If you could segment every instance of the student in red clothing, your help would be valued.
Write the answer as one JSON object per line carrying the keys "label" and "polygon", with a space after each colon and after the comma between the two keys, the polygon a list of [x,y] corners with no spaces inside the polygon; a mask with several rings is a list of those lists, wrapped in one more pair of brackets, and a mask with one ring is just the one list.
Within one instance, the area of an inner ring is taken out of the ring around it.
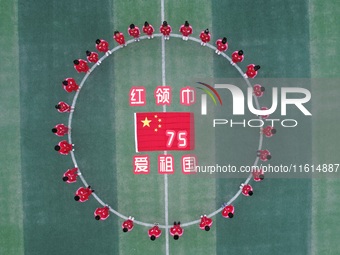
{"label": "student in red clothing", "polygon": [[262,97],[264,93],[265,89],[264,87],[263,87],[259,84],[255,84],[253,88],[253,92],[256,97]]}
{"label": "student in red clothing", "polygon": [[73,183],[77,181],[77,176],[79,175],[78,173],[78,169],[76,166],[75,168],[69,169],[64,173],[62,180],[65,182],[69,183]]}
{"label": "student in red clothing", "polygon": [[143,27],[143,31],[148,37],[148,39],[150,39],[154,37],[153,35],[154,31],[154,30],[153,26],[146,21],[145,22]]}
{"label": "student in red clothing", "polygon": [[230,63],[231,63],[234,67],[235,63],[242,62],[244,59],[244,54],[243,50],[238,50],[240,51],[234,51],[232,54],[232,59]]}
{"label": "student in red clothing", "polygon": [[169,40],[170,36],[170,34],[172,31],[172,29],[170,25],[168,25],[167,21],[163,21],[162,25],[160,27],[160,31],[163,35],[164,36],[164,40]]}
{"label": "student in red clothing", "polygon": [[253,170],[252,173],[254,181],[258,182],[263,180],[264,178],[264,174],[262,169],[257,169],[259,170]]}
{"label": "student in red clothing", "polygon": [[241,184],[240,188],[242,189],[242,194],[245,196],[252,196],[253,194],[253,189],[251,185],[249,184]]}
{"label": "student in red clothing", "polygon": [[[269,117],[269,113],[268,115],[259,115],[263,118],[261,119],[267,119]],[[261,110],[268,110],[268,108],[266,107],[261,107]]]}
{"label": "student in red clothing", "polygon": [[187,22],[189,21],[184,21],[186,22],[182,25],[181,26],[179,31],[181,32],[183,37],[181,38],[186,41],[187,41],[189,37],[193,32],[192,26]]}
{"label": "student in red clothing", "polygon": [[208,28],[206,29],[200,33],[200,38],[202,42],[201,43],[202,46],[206,46],[206,45],[209,41],[210,43],[211,35]]}
{"label": "student in red clothing", "polygon": [[173,228],[172,226],[169,231],[170,231],[170,235],[174,237],[174,240],[178,240],[183,234],[184,230],[180,227],[180,222],[174,222]]}
{"label": "student in red clothing", "polygon": [[98,66],[99,64],[100,66],[101,62],[99,59],[98,53],[89,51],[88,50],[86,51],[87,59],[88,61],[92,63],[97,63]]}
{"label": "student in red clothing", "polygon": [[69,128],[63,124],[57,124],[52,130],[52,132],[56,134],[56,135],[61,137],[69,133]]}
{"label": "student in red clothing", "polygon": [[70,151],[74,151],[73,146],[74,146],[73,144],[69,144],[66,140],[62,140],[64,141],[61,141],[54,147],[56,151],[57,151],[62,155],[68,155]]}
{"label": "student in red clothing", "polygon": [[275,128],[271,126],[268,126],[264,128],[261,128],[262,133],[267,137],[272,137],[275,133],[276,135],[276,130]]}
{"label": "student in red clothing", "polygon": [[134,219],[134,217],[129,216],[127,220],[122,223],[122,228],[123,232],[129,232],[133,229],[134,225],[133,223]]}
{"label": "student in red clothing", "polygon": [[81,187],[77,190],[74,198],[75,200],[80,202],[84,202],[88,200],[90,195],[94,192],[94,189],[93,191],[89,185],[87,188]]}
{"label": "student in red clothing", "polygon": [[74,60],[73,63],[74,63],[74,67],[78,73],[84,72],[85,73],[90,72],[90,70],[86,61],[81,59],[77,59],[79,60]]}
{"label": "student in red clothing", "polygon": [[225,218],[233,218],[234,214],[234,210],[235,210],[234,206],[230,204],[231,205],[224,204],[223,207],[224,205],[224,209],[222,211],[222,216]]}
{"label": "student in red clothing", "polygon": [[223,52],[227,50],[228,48],[227,38],[225,37],[221,38],[223,39],[218,39],[216,42],[216,46],[217,48],[215,52],[216,53],[219,55]]}
{"label": "student in red clothing", "polygon": [[62,101],[60,102],[56,105],[55,106],[55,107],[58,111],[59,112],[61,113],[70,112],[74,110],[66,103]]}
{"label": "student in red clothing", "polygon": [[133,37],[136,42],[139,42],[140,40],[140,29],[136,26],[134,24],[130,24],[129,28],[128,29],[128,34],[132,37]]}
{"label": "student in red clothing", "polygon": [[98,220],[105,220],[109,217],[110,213],[109,215],[109,209],[110,209],[108,205],[104,206],[106,207],[98,208],[97,207],[94,213],[95,219]]}
{"label": "student in red clothing", "polygon": [[260,68],[260,66],[259,65],[251,64],[247,66],[247,70],[245,74],[244,75],[245,78],[255,78],[258,72],[257,72]]}
{"label": "student in red clothing", "polygon": [[213,223],[212,219],[207,217],[206,215],[201,215],[200,229],[207,231],[209,231]]}
{"label": "student in red clothing", "polygon": [[269,151],[270,150],[260,150],[258,151],[257,152],[257,156],[261,159],[259,160],[266,161],[271,159],[271,155]]}
{"label": "student in red clothing", "polygon": [[107,56],[112,53],[109,49],[109,43],[106,41],[102,39],[97,39],[96,42],[96,49],[100,52],[102,52],[106,54]]}
{"label": "student in red clothing", "polygon": [[161,229],[160,230],[157,224],[156,225],[148,230],[148,234],[151,240],[153,241],[160,237],[162,232]]}
{"label": "student in red clothing", "polygon": [[79,87],[76,82],[73,78],[67,78],[62,82],[64,90],[68,92],[69,93],[73,92],[74,91],[78,91]]}
{"label": "student in red clothing", "polygon": [[116,42],[122,47],[127,46],[125,40],[124,34],[118,31],[116,31],[115,30],[114,35],[113,37]]}

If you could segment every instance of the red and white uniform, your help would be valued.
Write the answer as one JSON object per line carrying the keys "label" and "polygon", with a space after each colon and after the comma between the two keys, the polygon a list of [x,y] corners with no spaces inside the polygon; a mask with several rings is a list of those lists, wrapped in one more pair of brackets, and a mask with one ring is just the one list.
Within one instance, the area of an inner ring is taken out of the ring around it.
{"label": "red and white uniform", "polygon": [[96,209],[94,213],[94,216],[99,216],[100,218],[100,220],[106,220],[109,216],[109,207],[105,206],[106,207],[98,208]]}
{"label": "red and white uniform", "polygon": [[179,31],[181,32],[183,36],[187,37],[193,33],[193,30],[191,25],[187,26],[183,25],[181,26]]}
{"label": "red and white uniform", "polygon": [[203,30],[200,34],[200,39],[201,39],[203,43],[207,43],[210,42],[211,36],[211,34],[210,33],[206,34]]}
{"label": "red and white uniform", "polygon": [[249,192],[252,191],[253,191],[253,189],[251,185],[247,184],[243,186],[242,189],[242,194],[245,196],[249,196]]}
{"label": "red and white uniform", "polygon": [[216,46],[218,51],[223,52],[227,50],[228,49],[228,45],[227,41],[224,45],[224,43],[222,43],[222,39],[218,39],[216,42]]}
{"label": "red and white uniform", "polygon": [[68,92],[69,93],[74,92],[72,91],[76,91],[80,88],[79,87],[76,82],[73,78],[66,78],[65,80],[67,83],[67,85],[62,84],[64,85],[63,86],[64,90]]}
{"label": "red and white uniform", "polygon": [[172,29],[170,25],[165,26],[161,25],[160,28],[160,32],[165,36],[169,36],[172,31]]}
{"label": "red and white uniform", "polygon": [[152,25],[149,24],[149,26],[143,26],[143,31],[146,35],[151,36],[152,36],[153,32],[154,34],[154,29]]}
{"label": "red and white uniform", "polygon": [[268,126],[262,129],[263,134],[267,137],[272,137],[273,135],[272,130],[275,128],[271,126]]}
{"label": "red and white uniform", "polygon": [[122,229],[126,228],[128,230],[127,232],[131,231],[133,228],[134,227],[133,220],[129,219],[127,220],[122,223]]}
{"label": "red and white uniform", "polygon": [[71,150],[72,152],[73,146],[72,148],[72,144],[70,144],[65,140],[64,140],[60,142],[59,141],[58,146],[60,146],[60,150],[58,152],[63,155],[68,155]]}
{"label": "red and white uniform", "polygon": [[269,151],[267,150],[260,150],[259,152],[259,156],[260,160],[265,161],[269,160],[267,158],[268,155],[271,155]]}
{"label": "red and white uniform", "polygon": [[69,183],[73,183],[77,181],[78,172],[77,174],[78,168],[71,168],[73,169],[69,169],[64,173],[63,177],[67,177],[69,179],[65,182]]}
{"label": "red and white uniform", "polygon": [[120,32],[115,35],[113,37],[116,42],[121,45],[125,45],[125,38],[123,33],[121,32]]}
{"label": "red and white uniform", "polygon": [[84,202],[88,200],[90,195],[92,194],[92,190],[89,188],[80,187],[76,192],[75,196],[79,196],[80,199],[77,201],[81,202]]}
{"label": "red and white uniform", "polygon": [[92,53],[88,56],[87,55],[87,60],[92,63],[97,63],[99,59],[98,53],[94,52],[90,52]]}
{"label": "red and white uniform", "polygon": [[203,215],[205,216],[201,217],[201,221],[199,227],[200,225],[200,229],[205,230],[205,228],[206,226],[211,227],[213,223],[212,219],[207,217],[208,216]]}
{"label": "red and white uniform", "polygon": [[160,237],[162,232],[161,229],[160,230],[158,226],[155,226],[151,228],[148,230],[148,233],[149,237],[154,236],[156,239]]}
{"label": "red and white uniform", "polygon": [[[266,119],[270,116],[268,115],[262,115],[260,116],[264,119]],[[261,110],[268,110],[268,108],[266,107],[261,107]]]}
{"label": "red and white uniform", "polygon": [[128,30],[128,34],[132,37],[137,38],[139,38],[140,34],[140,30],[136,25],[135,28],[131,29],[129,26]]}
{"label": "red and white uniform", "polygon": [[251,64],[247,66],[247,69],[246,74],[248,78],[255,78],[257,74],[257,71],[254,69],[255,65],[256,64]]}
{"label": "red and white uniform", "polygon": [[261,90],[262,86],[258,84],[255,84],[253,88],[253,93],[254,93],[256,97],[262,97],[264,93],[265,92]]}
{"label": "red and white uniform", "polygon": [[240,55],[239,56],[238,51],[234,51],[232,54],[232,62],[235,63],[242,62],[244,59],[244,55]]}
{"label": "red and white uniform", "polygon": [[89,71],[89,67],[88,66],[87,61],[80,59],[78,59],[79,63],[78,65],[74,64],[74,68],[76,69],[78,73],[84,72],[85,73]]}
{"label": "red and white uniform", "polygon": [[58,106],[61,108],[56,110],[58,110],[58,112],[62,113],[69,112],[71,111],[71,107],[66,103],[61,101],[61,102],[58,103]]}
{"label": "red and white uniform", "polygon": [[106,41],[102,39],[100,39],[100,43],[98,44],[96,44],[96,48],[99,52],[103,52],[106,53],[109,49],[109,43]]}
{"label": "red and white uniform", "polygon": [[260,177],[260,175],[263,175],[263,170],[261,169],[257,170],[254,170],[252,173],[254,181],[258,182],[261,181],[262,181]]}
{"label": "red and white uniform", "polygon": [[67,134],[68,134],[69,130],[69,128],[63,124],[58,124],[53,128],[57,129],[57,132],[55,133],[56,135],[61,137]]}
{"label": "red and white uniform", "polygon": [[169,231],[170,231],[170,235],[173,236],[178,235],[180,237],[182,236],[184,231],[180,226],[181,225],[177,224],[175,225],[172,227],[171,227]]}
{"label": "red and white uniform", "polygon": [[226,206],[225,206],[221,213],[224,218],[229,218],[229,213],[230,213],[234,214],[234,210],[235,210],[233,205],[228,205]]}

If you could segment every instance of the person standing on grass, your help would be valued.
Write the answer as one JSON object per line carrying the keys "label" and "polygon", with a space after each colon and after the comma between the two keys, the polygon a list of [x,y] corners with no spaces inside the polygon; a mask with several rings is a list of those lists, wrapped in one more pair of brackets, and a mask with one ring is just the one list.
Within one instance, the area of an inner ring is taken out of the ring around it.
{"label": "person standing on grass", "polygon": [[221,38],[223,39],[218,39],[216,42],[216,46],[217,48],[215,52],[216,53],[219,55],[223,52],[227,50],[228,48],[227,38],[225,37]]}
{"label": "person standing on grass", "polygon": [[241,184],[240,188],[242,189],[242,194],[245,196],[252,196],[253,194],[253,189],[251,185],[249,184]]}
{"label": "person standing on grass", "polygon": [[73,183],[77,181],[77,176],[79,175],[78,172],[78,168],[74,167],[76,168],[68,169],[64,174],[62,180],[67,183]]}
{"label": "person standing on grass", "polygon": [[57,124],[52,130],[52,132],[56,134],[57,136],[61,137],[69,133],[69,128],[63,124]]}
{"label": "person standing on grass", "polygon": [[76,191],[75,198],[74,196],[75,201],[84,202],[88,200],[90,196],[94,191],[94,189],[93,191],[89,185],[87,188],[81,187]]}
{"label": "person standing on grass", "polygon": [[87,59],[90,63],[98,63],[98,66],[101,62],[100,63],[99,58],[98,53],[89,51],[89,50],[86,51]]}
{"label": "person standing on grass", "polygon": [[264,93],[265,89],[264,87],[259,84],[255,84],[253,88],[253,92],[256,97],[262,97]]}
{"label": "person standing on grass", "polygon": [[109,216],[109,207],[107,204],[105,207],[97,208],[96,209],[94,213],[95,219],[98,220],[106,220]]}
{"label": "person standing on grass", "polygon": [[187,41],[189,37],[193,32],[192,25],[191,27],[188,21],[184,21],[186,22],[182,25],[181,26],[179,31],[181,32],[183,37],[181,38],[186,41]]}
{"label": "person standing on grass", "polygon": [[174,222],[173,228],[172,226],[169,231],[171,236],[173,236],[174,240],[178,240],[180,236],[181,237],[182,236],[184,231],[183,228],[180,227],[180,222]]}
{"label": "person standing on grass", "polygon": [[223,207],[224,205],[224,209],[222,211],[222,213],[221,213],[224,218],[233,218],[234,214],[234,210],[235,210],[234,206],[230,204],[231,205],[224,204]]}
{"label": "person standing on grass", "polygon": [[235,64],[243,61],[244,59],[244,55],[243,50],[238,50],[240,51],[234,51],[232,54],[232,59],[230,63],[234,66]]}
{"label": "person standing on grass", "polygon": [[148,37],[148,39],[150,39],[154,37],[153,35],[154,31],[154,30],[153,26],[146,21],[145,22],[143,27],[143,31]]}
{"label": "person standing on grass", "polygon": [[129,216],[127,220],[125,220],[122,224],[122,228],[123,232],[129,232],[133,229],[134,225],[133,220],[134,222],[134,217]]}
{"label": "person standing on grass", "polygon": [[266,161],[270,160],[271,158],[271,152],[270,154],[269,150],[259,150],[258,152],[257,150],[257,155],[260,159],[260,160],[265,162]]}
{"label": "person standing on grass", "polygon": [[264,173],[262,169],[257,169],[259,170],[253,170],[252,173],[254,181],[258,182],[264,180]]}
{"label": "person standing on grass", "polygon": [[160,228],[159,229],[158,224],[154,224],[156,225],[148,230],[148,234],[150,238],[150,240],[154,241],[155,240],[160,237],[162,232]]}
{"label": "person standing on grass", "polygon": [[276,130],[275,128],[271,126],[268,126],[264,128],[261,128],[262,133],[267,137],[269,137],[267,138],[274,136],[272,135],[276,134]]}
{"label": "person standing on grass", "polygon": [[128,34],[132,37],[134,38],[135,42],[139,42],[140,40],[140,29],[136,26],[133,24],[131,24],[128,29]]}
{"label": "person standing on grass", "polygon": [[118,31],[116,31],[115,30],[114,35],[113,37],[116,42],[122,47],[126,46],[126,44],[124,34]]}
{"label": "person standing on grass", "polygon": [[74,65],[74,67],[78,73],[84,72],[85,73],[89,72],[90,70],[88,66],[87,61],[80,59],[78,59],[73,61]]}
{"label": "person standing on grass", "polygon": [[71,151],[75,150],[73,148],[73,144],[69,144],[66,140],[62,140],[64,141],[61,141],[54,147],[56,151],[57,151],[62,155],[68,155],[70,151]]}
{"label": "person standing on grass", "polygon": [[260,65],[251,64],[247,66],[247,70],[245,74],[244,75],[245,78],[255,78],[257,76],[258,72],[259,68],[260,70]]}
{"label": "person standing on grass", "polygon": [[96,42],[96,48],[99,52],[103,52],[104,53],[108,56],[108,55],[112,53],[111,52],[109,49],[109,43],[106,41],[102,39],[97,39]]}
{"label": "person standing on grass", "polygon": [[79,87],[76,82],[73,78],[67,78],[62,82],[64,90],[69,93],[73,92],[74,90],[75,92],[79,90]]}
{"label": "person standing on grass", "polygon": [[167,21],[163,21],[162,25],[160,27],[160,31],[163,35],[164,36],[164,40],[169,40],[170,36],[170,34],[172,31],[172,29],[170,25],[168,25]]}
{"label": "person standing on grass", "polygon": [[58,111],[59,112],[61,113],[70,112],[74,110],[66,103],[62,101],[60,101],[56,106],[55,104],[55,107]]}
{"label": "person standing on grass", "polygon": [[211,35],[208,28],[206,29],[203,31],[202,31],[200,35],[201,43],[202,46],[206,46],[206,45],[209,41],[210,43]]}
{"label": "person standing on grass", "polygon": [[207,231],[209,231],[213,223],[212,219],[207,217],[206,215],[201,215],[201,219],[200,226],[199,224],[200,229]]}

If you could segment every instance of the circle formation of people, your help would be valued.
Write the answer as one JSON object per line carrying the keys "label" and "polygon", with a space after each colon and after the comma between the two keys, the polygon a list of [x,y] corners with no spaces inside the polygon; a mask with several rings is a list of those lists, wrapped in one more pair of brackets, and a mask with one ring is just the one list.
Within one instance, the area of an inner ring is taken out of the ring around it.
{"label": "circle formation of people", "polygon": [[[79,73],[91,73],[89,63],[100,66],[101,62],[98,53],[102,53],[108,56],[113,53],[109,49],[109,43],[103,39],[96,39],[95,46],[98,52],[86,50],[86,60],[82,59],[77,59],[73,61],[75,70]],[[75,193],[74,200],[80,202],[86,202],[94,191],[91,186],[78,188]],[[82,174],[76,165],[75,167],[66,171],[62,176],[62,180],[67,183],[75,183],[78,176]],[[67,155],[74,150],[74,145],[65,140],[61,140],[54,149],[62,155]],[[65,78],[62,82],[62,86],[65,91],[69,93],[80,91],[80,87],[73,78]],[[109,216],[111,207],[107,204],[103,207],[96,208],[94,212],[94,219],[100,221],[106,220]],[[172,227],[166,226],[169,230],[171,236],[176,240],[183,235],[184,231],[181,225],[180,221],[175,221]],[[235,208],[232,204],[224,203],[221,208],[221,213],[222,217],[230,219],[234,217]],[[216,49],[215,53],[219,55],[228,50],[228,46],[227,37],[216,39]],[[209,231],[213,225],[213,220],[203,213],[198,227],[204,231]],[[180,28],[179,31],[182,35],[183,41],[187,41],[193,32],[193,27],[186,21]],[[58,124],[51,130],[54,134],[60,137],[70,134],[70,128],[63,124]],[[163,232],[156,222],[147,232],[149,237],[153,241],[160,237]],[[260,68],[260,65],[249,64],[244,74],[244,78],[255,78]],[[160,26],[159,30],[165,40],[169,40],[172,32],[171,26],[165,20]],[[238,63],[244,61],[244,53],[242,49],[232,52],[230,64],[234,66]],[[141,33],[139,27],[132,23],[128,28],[128,34],[133,38],[135,42],[139,42]],[[65,102],[61,101],[54,107],[61,113],[69,113],[74,111],[73,107]],[[113,39],[123,48],[127,46],[124,34],[119,31],[114,31]],[[205,46],[211,41],[211,35],[209,29],[204,29],[200,34],[201,46]],[[121,225],[123,232],[128,232],[134,229],[134,217],[130,216]],[[146,21],[142,28],[143,33],[150,39],[154,38],[154,27]],[[249,184],[241,184],[240,188],[243,195],[249,197],[254,194],[253,187]],[[272,159],[269,150],[257,150],[257,156],[262,161],[266,161]],[[253,180],[258,183],[264,179],[264,172],[260,169],[252,171]],[[261,132],[267,137],[271,137],[277,132],[273,126],[268,126],[264,128],[261,128]],[[263,86],[256,84],[253,88],[253,93],[256,97],[260,97],[264,94],[265,90]],[[261,118],[265,119],[270,116],[264,114]],[[261,107],[261,111],[269,108]]]}

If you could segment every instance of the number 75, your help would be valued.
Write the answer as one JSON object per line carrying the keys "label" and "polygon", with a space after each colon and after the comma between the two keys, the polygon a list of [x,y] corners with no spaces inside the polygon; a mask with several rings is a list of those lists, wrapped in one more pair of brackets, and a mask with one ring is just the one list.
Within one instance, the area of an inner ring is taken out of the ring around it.
{"label": "number 75", "polygon": [[[183,130],[177,132],[177,142],[178,140],[177,147],[180,148],[186,148],[187,146],[187,132]],[[176,135],[176,131],[172,130],[166,130],[166,135],[168,136],[168,140],[166,146],[169,148],[171,148],[175,139]]]}

